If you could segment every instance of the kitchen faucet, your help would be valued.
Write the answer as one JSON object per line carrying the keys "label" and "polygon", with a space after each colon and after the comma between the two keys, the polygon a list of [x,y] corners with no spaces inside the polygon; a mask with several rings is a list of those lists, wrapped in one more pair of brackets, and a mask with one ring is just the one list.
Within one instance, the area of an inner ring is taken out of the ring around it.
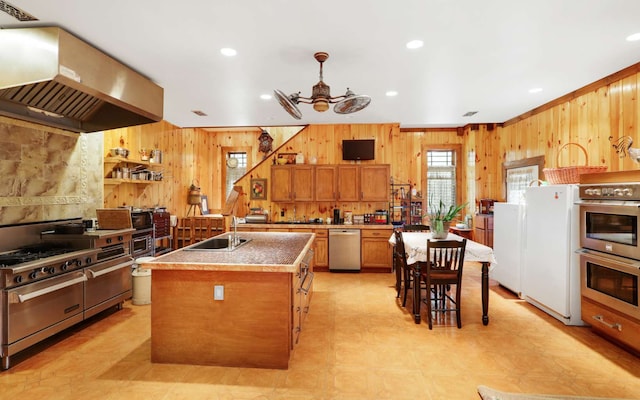
{"label": "kitchen faucet", "polygon": [[237,218],[234,214],[232,217],[232,226],[233,230],[232,239],[232,247],[236,246],[238,244],[237,231]]}

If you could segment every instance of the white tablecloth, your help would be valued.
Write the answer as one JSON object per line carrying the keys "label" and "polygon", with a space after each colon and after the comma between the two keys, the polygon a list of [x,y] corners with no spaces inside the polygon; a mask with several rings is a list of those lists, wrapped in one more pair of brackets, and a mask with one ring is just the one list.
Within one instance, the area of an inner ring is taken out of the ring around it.
{"label": "white tablecloth", "polygon": [[[419,261],[424,262],[426,261],[427,240],[432,238],[431,232],[403,232],[402,234],[407,256],[407,263],[412,264]],[[497,263],[492,248],[470,240],[467,240],[465,251],[465,261],[490,262],[490,271]],[[448,233],[447,240],[457,240],[461,241],[463,238],[452,233]],[[395,246],[395,235],[392,234],[388,242]]]}

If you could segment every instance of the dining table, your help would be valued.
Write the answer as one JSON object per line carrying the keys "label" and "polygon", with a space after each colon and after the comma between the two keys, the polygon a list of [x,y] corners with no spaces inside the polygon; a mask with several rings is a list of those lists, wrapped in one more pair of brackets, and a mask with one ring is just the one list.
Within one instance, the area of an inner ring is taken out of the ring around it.
{"label": "dining table", "polygon": [[[482,265],[481,278],[482,318],[483,325],[488,325],[489,321],[488,311],[489,303],[489,271],[497,264],[495,256],[492,248],[471,240],[467,239],[464,256],[464,262],[478,262]],[[427,240],[456,240],[461,241],[465,238],[449,232],[445,239],[432,239],[432,232],[402,232],[402,236],[406,252],[408,265],[416,264],[414,281],[419,283],[420,269],[418,262],[427,262]],[[421,296],[421,290],[420,285],[413,285],[413,311],[415,323],[418,324],[421,322],[420,310]],[[395,269],[396,277],[396,286],[400,284],[402,271],[396,265]],[[389,239],[389,243],[395,246],[395,236],[393,233]]]}

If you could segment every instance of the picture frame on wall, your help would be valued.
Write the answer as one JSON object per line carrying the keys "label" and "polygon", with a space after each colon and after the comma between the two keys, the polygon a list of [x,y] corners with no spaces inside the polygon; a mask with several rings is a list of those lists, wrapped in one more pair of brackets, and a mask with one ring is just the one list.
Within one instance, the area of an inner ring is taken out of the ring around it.
{"label": "picture frame on wall", "polygon": [[207,195],[201,195],[201,201],[200,205],[201,209],[201,214],[204,215],[208,215],[209,213],[208,203],[208,199]]}
{"label": "picture frame on wall", "polygon": [[257,178],[251,179],[250,194],[250,200],[266,200],[267,196],[267,179],[263,178]]}

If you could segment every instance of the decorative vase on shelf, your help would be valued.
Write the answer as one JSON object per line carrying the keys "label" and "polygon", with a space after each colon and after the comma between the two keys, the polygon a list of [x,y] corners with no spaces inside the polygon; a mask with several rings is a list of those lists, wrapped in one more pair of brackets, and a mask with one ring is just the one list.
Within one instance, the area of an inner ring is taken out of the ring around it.
{"label": "decorative vase on shelf", "polygon": [[446,239],[448,234],[451,221],[436,220],[432,223],[431,230],[433,239]]}

